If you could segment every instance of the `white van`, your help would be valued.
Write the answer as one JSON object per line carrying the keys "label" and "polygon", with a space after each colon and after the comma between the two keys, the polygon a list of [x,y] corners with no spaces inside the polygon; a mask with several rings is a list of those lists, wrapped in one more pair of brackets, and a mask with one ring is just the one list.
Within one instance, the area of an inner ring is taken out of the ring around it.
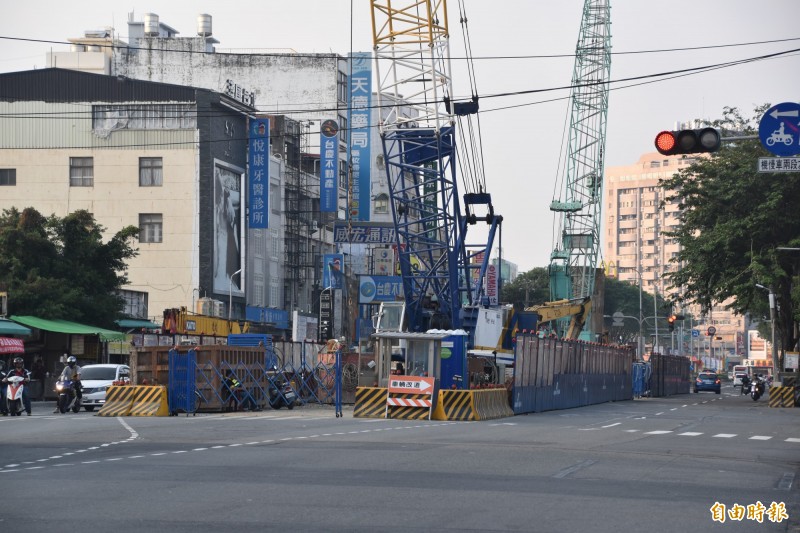
{"label": "white van", "polygon": [[748,367],[744,365],[735,365],[732,370],[733,376],[733,387],[742,386],[742,377],[749,375]]}

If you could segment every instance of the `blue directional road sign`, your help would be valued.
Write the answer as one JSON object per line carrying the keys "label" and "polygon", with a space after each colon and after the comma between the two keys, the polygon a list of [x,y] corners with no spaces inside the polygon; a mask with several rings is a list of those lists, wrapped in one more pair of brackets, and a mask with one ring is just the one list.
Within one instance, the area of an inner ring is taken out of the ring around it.
{"label": "blue directional road sign", "polygon": [[772,153],[780,157],[788,157],[800,153],[800,103],[786,102],[771,107],[763,116],[759,125],[759,137],[763,146]]}
{"label": "blue directional road sign", "polygon": [[691,332],[692,337],[699,337],[700,332],[697,330],[692,330],[692,334]]}

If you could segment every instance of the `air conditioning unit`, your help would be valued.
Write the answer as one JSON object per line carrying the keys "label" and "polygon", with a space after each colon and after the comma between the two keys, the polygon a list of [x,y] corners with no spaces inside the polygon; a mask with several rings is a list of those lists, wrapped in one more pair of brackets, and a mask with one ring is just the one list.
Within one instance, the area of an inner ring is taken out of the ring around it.
{"label": "air conditioning unit", "polygon": [[212,316],[216,317],[221,318],[225,317],[225,303],[221,301],[217,300],[213,300]]}

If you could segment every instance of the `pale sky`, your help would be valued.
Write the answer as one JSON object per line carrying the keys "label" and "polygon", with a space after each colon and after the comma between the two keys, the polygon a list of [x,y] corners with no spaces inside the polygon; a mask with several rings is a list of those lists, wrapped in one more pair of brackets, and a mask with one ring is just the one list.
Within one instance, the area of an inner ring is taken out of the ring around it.
{"label": "pale sky", "polygon": [[[564,92],[554,91],[516,97],[488,98],[491,94],[553,88],[570,84],[574,61],[573,57],[496,59],[500,56],[566,55],[573,53],[577,44],[583,0],[464,0],[476,72],[476,83],[481,99],[481,123],[488,190],[492,195],[496,212],[503,215],[503,257],[519,265],[520,272],[547,265],[553,246],[554,217],[547,207],[552,199],[560,197],[558,172],[562,138],[568,117],[568,102],[564,99],[549,103],[535,103],[568,95]],[[82,0],[78,2],[31,0],[24,2],[1,1],[0,37],[62,41],[83,35],[83,31],[113,26],[122,39],[126,41],[128,12],[134,11],[136,21],[149,11],[185,36],[194,35],[198,13],[212,14],[214,37],[220,41],[219,49],[239,48],[281,51],[346,53],[373,49],[368,0],[239,0],[235,2],[172,0],[140,2],[133,0]],[[667,3],[644,0],[612,0],[612,80],[717,64],[800,48],[800,2],[795,0],[671,0]],[[679,121],[720,118],[724,106],[739,107],[748,117],[756,105],[800,100],[800,56],[797,52],[780,57],[620,90],[613,89],[630,83],[612,84],[608,114],[606,167],[634,164],[644,152],[652,152],[655,134]],[[68,45],[26,42],[2,38],[0,42],[0,73],[44,67],[46,51],[68,51]],[[452,57],[465,56],[457,0],[449,0]],[[453,82],[455,95],[465,95],[468,87],[462,61],[453,60]],[[630,54],[625,52],[713,46],[740,45],[699,50]],[[746,46],[742,43],[787,39],[797,40]],[[529,104],[501,111],[497,109],[522,104]]]}

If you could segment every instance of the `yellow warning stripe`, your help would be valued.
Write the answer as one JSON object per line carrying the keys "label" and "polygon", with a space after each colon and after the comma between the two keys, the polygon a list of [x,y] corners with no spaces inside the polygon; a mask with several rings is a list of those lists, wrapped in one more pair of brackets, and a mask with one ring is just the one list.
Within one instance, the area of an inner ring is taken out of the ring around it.
{"label": "yellow warning stripe", "polygon": [[769,389],[769,407],[794,407],[794,387],[774,386]]}
{"label": "yellow warning stripe", "polygon": [[371,387],[357,387],[355,394],[355,400],[353,416],[357,418],[384,418],[387,393],[387,388]]}
{"label": "yellow warning stripe", "polygon": [[162,386],[136,386],[137,392],[130,413],[131,416],[168,416],[168,407],[166,387]]}
{"label": "yellow warning stripe", "polygon": [[105,403],[98,412],[96,416],[106,416],[110,417],[121,416],[128,416],[135,398],[136,391],[134,386],[112,386],[107,389]]}

